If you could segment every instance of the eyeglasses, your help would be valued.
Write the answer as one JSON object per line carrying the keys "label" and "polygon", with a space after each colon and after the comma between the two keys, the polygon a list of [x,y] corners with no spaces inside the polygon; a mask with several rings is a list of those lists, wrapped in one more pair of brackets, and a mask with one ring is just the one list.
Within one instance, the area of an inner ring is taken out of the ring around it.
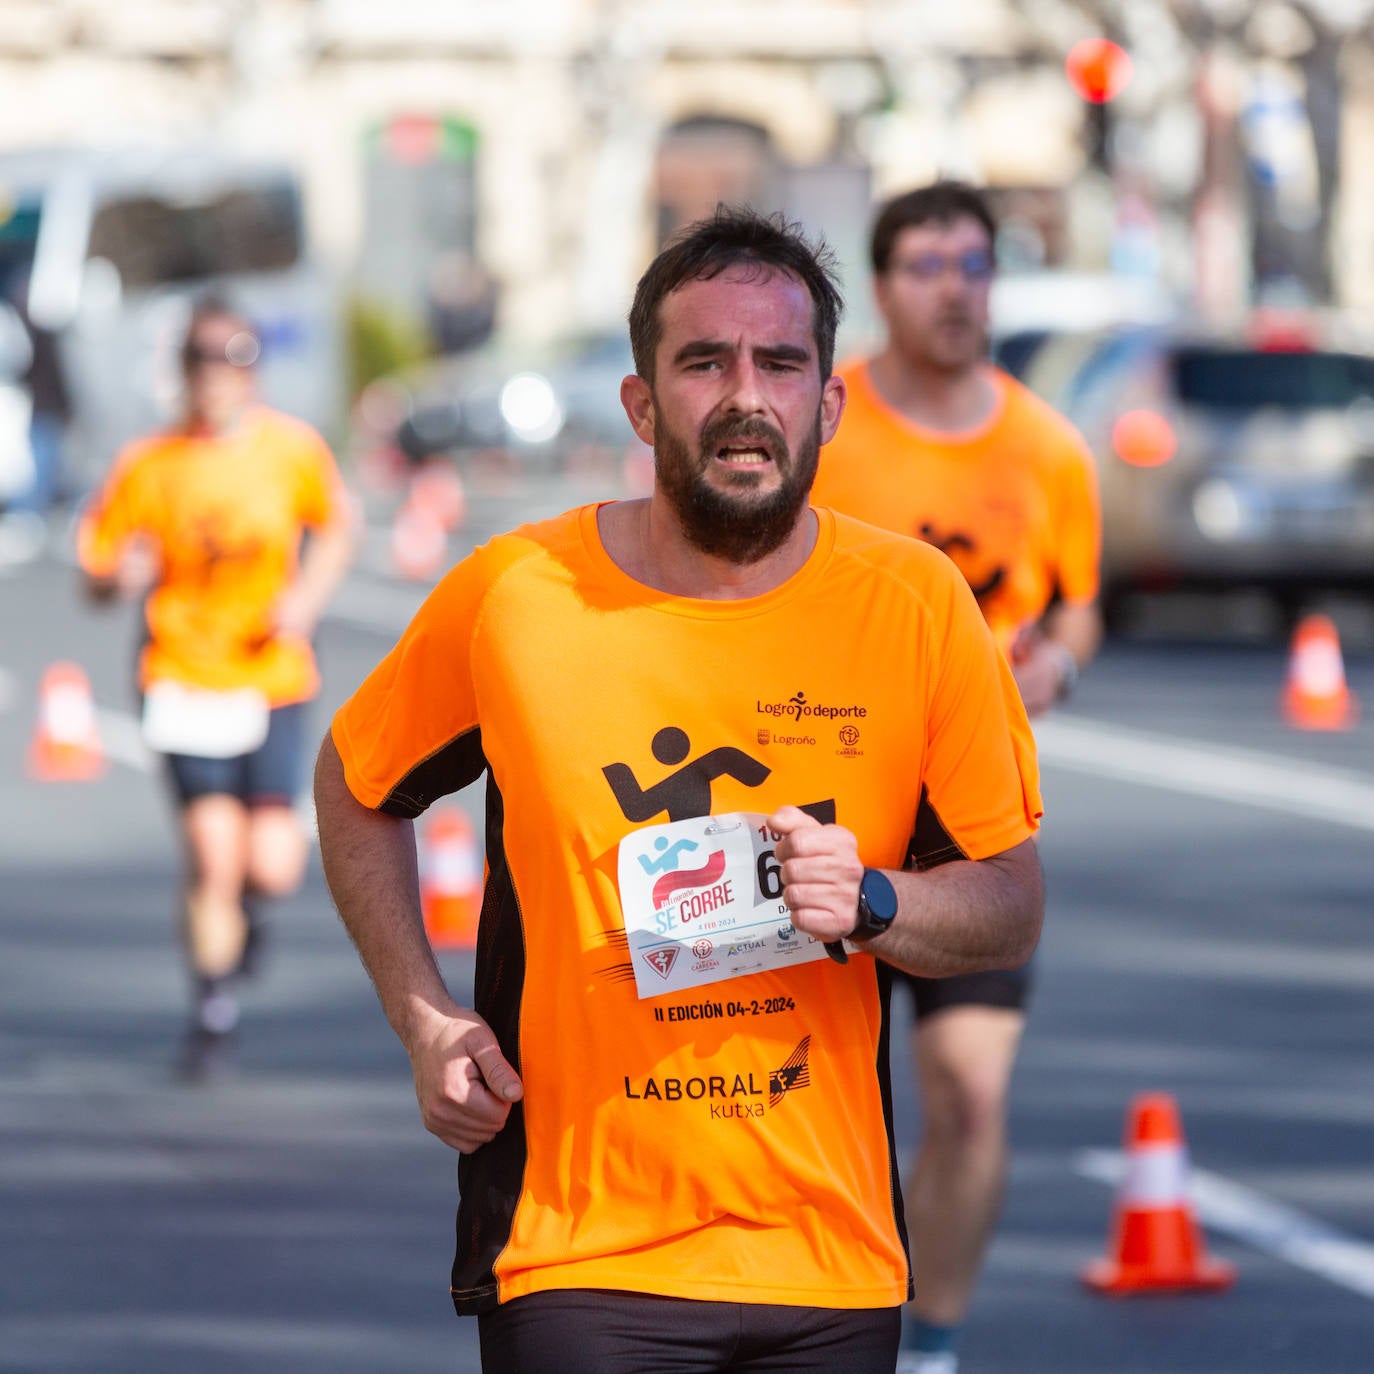
{"label": "eyeglasses", "polygon": [[889,270],[925,282],[935,281],[952,267],[966,282],[981,283],[990,280],[995,268],[995,261],[990,250],[970,250],[958,255],[926,253],[910,259],[893,262]]}
{"label": "eyeglasses", "polygon": [[182,363],[188,369],[210,364],[228,364],[237,368],[247,368],[252,366],[260,356],[261,346],[257,337],[250,332],[241,330],[233,334],[225,344],[206,344],[193,339],[188,341],[182,349]]}

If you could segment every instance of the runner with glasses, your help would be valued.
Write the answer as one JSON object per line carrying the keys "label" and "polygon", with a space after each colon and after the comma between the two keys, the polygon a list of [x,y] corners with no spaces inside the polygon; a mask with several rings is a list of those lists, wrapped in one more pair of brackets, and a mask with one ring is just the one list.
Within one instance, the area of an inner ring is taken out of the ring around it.
{"label": "runner with glasses", "polygon": [[[1097,607],[1099,520],[1092,458],[1074,428],[986,358],[996,225],[981,193],[961,183],[943,182],[899,196],[881,209],[870,244],[877,302],[888,336],[878,354],[840,367],[850,397],[837,438],[823,449],[812,502],[938,546],[959,566],[1011,667],[1030,717],[1064,699],[1101,635]],[[943,979],[901,977],[913,996],[917,1020],[913,1046],[923,1118],[922,1141],[906,1191],[916,1289],[904,1333],[901,1374],[954,1374],[959,1331],[998,1211],[1005,1179],[1007,1093],[1023,1022],[1030,975],[1026,968]],[[929,867],[952,854],[915,849],[917,867]]]}
{"label": "runner with glasses", "polygon": [[300,784],[307,704],[319,688],[310,638],[352,555],[351,519],[336,465],[322,438],[306,424],[256,404],[254,369],[261,347],[249,322],[222,299],[206,299],[192,313],[181,353],[187,406],[179,424],[127,446],[80,525],[79,551],[88,589],[97,600],[147,592],[139,673],[145,741],[161,756],[178,814],[186,865],[180,904],[182,931],[193,987],[193,1012],[178,1064],[188,1079],[204,1078],[230,1066],[239,1012],[235,978],[252,972],[262,948],[261,900],[290,894],[301,882],[307,855],[306,836],[292,807]]}

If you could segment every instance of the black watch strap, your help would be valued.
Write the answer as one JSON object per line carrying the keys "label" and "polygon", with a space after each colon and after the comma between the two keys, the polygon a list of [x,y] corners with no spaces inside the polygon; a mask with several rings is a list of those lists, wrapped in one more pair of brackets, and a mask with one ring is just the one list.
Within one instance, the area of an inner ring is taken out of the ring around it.
{"label": "black watch strap", "polygon": [[[860,885],[855,926],[847,938],[865,940],[874,938],[884,933],[891,925],[896,915],[898,903],[895,888],[884,872],[874,869],[865,869]],[[843,941],[831,941],[825,945],[827,953],[839,963],[848,963]]]}

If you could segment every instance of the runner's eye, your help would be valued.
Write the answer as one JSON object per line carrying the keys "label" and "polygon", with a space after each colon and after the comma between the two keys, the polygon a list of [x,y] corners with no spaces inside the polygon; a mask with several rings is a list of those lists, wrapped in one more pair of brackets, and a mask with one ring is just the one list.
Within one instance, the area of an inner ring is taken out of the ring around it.
{"label": "runner's eye", "polygon": [[994,264],[991,254],[984,250],[973,250],[962,254],[958,260],[959,270],[966,280],[981,281],[991,276]]}

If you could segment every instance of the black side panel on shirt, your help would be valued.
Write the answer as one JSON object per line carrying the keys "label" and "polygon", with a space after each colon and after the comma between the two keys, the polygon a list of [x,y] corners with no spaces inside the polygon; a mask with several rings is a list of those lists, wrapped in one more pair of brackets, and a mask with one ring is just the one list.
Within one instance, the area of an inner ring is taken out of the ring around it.
{"label": "black side panel on shirt", "polygon": [[[498,1304],[494,1264],[510,1239],[517,1202],[521,1192],[527,1152],[522,1103],[512,1105],[506,1124],[493,1140],[472,1154],[460,1156],[458,1167],[460,1197],[456,1223],[456,1253],[451,1275],[451,1294],[455,1309],[461,1316],[493,1310]],[[519,1026],[526,966],[523,921],[503,845],[504,801],[494,779],[488,775],[486,789],[486,849],[488,872],[477,937],[474,1006],[495,1032],[502,1054],[517,1073],[521,1073]]]}
{"label": "black side panel on shirt", "polygon": [[923,784],[908,850],[907,867],[921,872],[955,860],[967,859],[967,855],[953,839],[947,831],[930,801],[927,789]]}
{"label": "black side panel on shirt", "polygon": [[473,727],[446,743],[413,768],[395,784],[378,808],[383,813],[407,819],[414,819],[439,798],[457,791],[475,781],[487,767],[482,748],[480,728]]}
{"label": "black side panel on shirt", "polygon": [[890,1063],[892,967],[880,959],[875,961],[881,1010],[880,1031],[876,1055],[876,1068],[879,1084],[887,1139],[890,1185],[894,1220],[904,1251],[908,1258],[907,1300],[914,1298],[914,1283],[910,1267],[910,1253],[896,1148]]}

